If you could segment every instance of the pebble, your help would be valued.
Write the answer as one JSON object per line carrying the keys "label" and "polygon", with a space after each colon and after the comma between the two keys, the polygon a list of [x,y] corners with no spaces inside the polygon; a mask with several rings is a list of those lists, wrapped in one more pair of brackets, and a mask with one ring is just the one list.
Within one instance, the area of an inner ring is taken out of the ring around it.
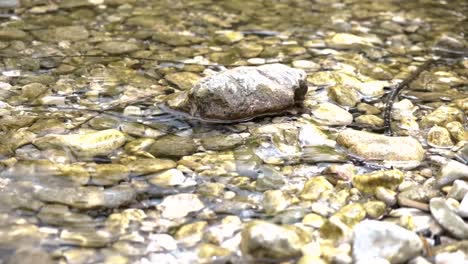
{"label": "pebble", "polygon": [[305,245],[310,242],[311,237],[306,231],[293,225],[277,225],[261,220],[255,220],[246,224],[241,233],[242,238],[241,243],[241,250],[243,254],[261,258],[286,258],[297,257],[301,255],[301,248]]}
{"label": "pebble", "polygon": [[314,119],[319,123],[325,125],[331,125],[342,126],[351,124],[353,120],[353,116],[349,112],[338,106],[334,104],[330,103],[322,103],[312,108],[311,113]]}
{"label": "pebble", "polygon": [[421,144],[415,139],[411,137],[392,137],[363,131],[359,131],[351,129],[345,129],[338,134],[337,143],[349,149],[353,153],[362,157],[367,160],[377,160],[400,161],[423,161],[425,152]]}
{"label": "pebble", "polygon": [[181,218],[187,216],[189,213],[198,211],[204,208],[204,203],[200,200],[196,194],[183,193],[181,194],[171,195],[164,198],[162,202],[157,206],[161,210],[163,218],[174,219]]}

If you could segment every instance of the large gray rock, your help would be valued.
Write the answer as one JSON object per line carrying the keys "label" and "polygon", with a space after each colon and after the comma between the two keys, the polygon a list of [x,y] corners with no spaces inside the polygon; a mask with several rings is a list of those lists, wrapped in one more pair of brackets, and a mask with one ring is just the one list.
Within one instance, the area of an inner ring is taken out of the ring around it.
{"label": "large gray rock", "polygon": [[411,137],[391,137],[363,131],[359,131],[350,129],[343,130],[345,131],[340,132],[337,138],[337,143],[349,149],[353,153],[362,157],[367,160],[407,161],[422,161],[424,157],[425,152],[421,144],[415,139]]}
{"label": "large gray rock", "polygon": [[354,227],[353,240],[353,254],[355,262],[364,263],[373,263],[371,261],[376,258],[382,258],[386,259],[391,263],[403,263],[417,256],[421,253],[423,246],[421,241],[417,234],[392,223],[372,220],[367,220],[360,223]]}
{"label": "large gray rock", "polygon": [[278,113],[283,111],[302,101],[307,91],[306,74],[303,70],[296,69],[280,64],[269,64],[256,67],[243,66],[221,72],[217,74],[203,78],[188,92],[186,97],[180,98],[176,98],[169,102],[169,106],[189,113],[193,116],[208,120],[219,120],[232,121],[243,120],[259,116]]}

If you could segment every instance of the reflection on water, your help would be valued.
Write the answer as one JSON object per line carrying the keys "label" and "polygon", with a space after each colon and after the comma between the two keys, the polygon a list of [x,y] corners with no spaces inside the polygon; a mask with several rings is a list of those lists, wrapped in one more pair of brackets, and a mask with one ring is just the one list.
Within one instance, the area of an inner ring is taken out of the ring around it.
{"label": "reflection on water", "polygon": [[[365,217],[379,219],[398,207],[415,207],[406,203],[395,204],[396,195],[404,186],[431,185],[440,166],[449,158],[461,162],[454,170],[464,170],[467,157],[466,115],[468,108],[468,46],[466,38],[468,5],[466,1],[307,1],[299,0],[267,1],[157,0],[151,1],[129,0],[25,0],[13,11],[5,6],[16,1],[1,1],[0,32],[0,230],[0,263],[229,263],[293,263],[299,259],[307,263],[308,242],[315,241],[321,252],[311,260],[351,263],[350,230]],[[203,77],[237,66],[267,64],[279,61],[307,72],[309,90],[302,109],[240,122],[210,123],[170,110],[166,102],[183,94]],[[429,59],[438,59],[437,63],[423,72],[403,92],[392,113],[392,129],[396,135],[413,137],[419,140],[427,151],[423,160],[405,150],[383,153],[392,148],[390,141],[358,139],[347,150],[335,141],[345,127],[382,133],[385,94]],[[405,178],[389,179],[374,173],[365,189],[353,188],[352,176],[393,167],[406,171]],[[437,191],[430,197],[404,197],[426,205],[430,198],[446,195]],[[391,219],[410,230],[403,217]],[[258,238],[266,229],[273,234],[271,238]],[[251,219],[261,219],[284,226],[271,225]],[[333,215],[342,225],[326,220]],[[388,158],[396,162],[381,163]]]}

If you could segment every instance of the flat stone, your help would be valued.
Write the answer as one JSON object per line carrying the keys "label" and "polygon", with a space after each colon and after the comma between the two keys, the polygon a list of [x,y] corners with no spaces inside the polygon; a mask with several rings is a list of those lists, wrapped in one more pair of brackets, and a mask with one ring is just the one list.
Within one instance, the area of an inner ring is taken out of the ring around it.
{"label": "flat stone", "polygon": [[430,202],[430,210],[432,215],[440,225],[452,235],[459,239],[468,239],[468,224],[450,208],[448,204],[444,198],[433,198]]}
{"label": "flat stone", "polygon": [[387,222],[382,222],[374,220],[367,220],[355,225],[353,232],[353,256],[355,261],[359,263],[372,263],[367,261],[371,261],[376,258],[383,258],[387,260],[391,263],[403,263],[421,254],[423,247],[422,241],[417,234],[395,224]]}
{"label": "flat stone", "polygon": [[150,153],[157,157],[171,157],[176,158],[190,155],[196,152],[197,148],[192,138],[173,135],[168,135],[157,139],[155,141],[152,145],[149,150]]}
{"label": "flat stone", "polygon": [[104,42],[98,45],[98,48],[105,52],[110,53],[108,54],[116,55],[128,53],[139,50],[140,46],[138,44],[129,42],[117,41],[111,41],[107,42]]}
{"label": "flat stone", "polygon": [[66,151],[70,151],[78,157],[91,157],[101,155],[109,155],[126,142],[126,136],[121,132],[115,129],[110,129],[106,130],[98,131],[84,134],[75,134],[63,135],[53,134],[33,140],[33,144],[40,149],[47,149],[51,148],[56,149],[62,149]]}
{"label": "flat stone", "polygon": [[87,209],[103,207],[106,208],[114,208],[130,202],[134,200],[136,196],[136,194],[134,190],[128,186],[123,185],[106,189],[97,187],[67,187],[61,188],[43,187],[36,190],[34,194],[41,201],[68,205],[76,208]]}
{"label": "flat stone", "polygon": [[167,159],[137,159],[137,160],[129,162],[127,165],[133,175],[143,175],[157,172],[168,169],[175,168],[177,165],[177,163],[171,160]]}
{"label": "flat stone", "polygon": [[190,72],[179,72],[175,73],[167,74],[165,77],[166,80],[176,85],[179,89],[183,90],[187,90],[193,87],[201,78],[200,76],[194,73]]}
{"label": "flat stone", "polygon": [[359,131],[350,129],[346,129],[338,134],[337,143],[349,149],[353,153],[362,157],[368,160],[406,161],[423,161],[425,152],[421,144],[415,139],[411,137],[392,137],[363,131]]}
{"label": "flat stone", "polygon": [[306,78],[306,73],[302,70],[294,69],[282,64],[269,64],[261,66],[253,67],[243,66],[221,72],[201,79],[188,93],[186,100],[177,105],[169,103],[170,105],[188,113],[193,116],[202,118],[208,120],[219,120],[234,121],[247,119],[267,114],[273,114],[281,112],[292,107],[303,100],[307,91]]}

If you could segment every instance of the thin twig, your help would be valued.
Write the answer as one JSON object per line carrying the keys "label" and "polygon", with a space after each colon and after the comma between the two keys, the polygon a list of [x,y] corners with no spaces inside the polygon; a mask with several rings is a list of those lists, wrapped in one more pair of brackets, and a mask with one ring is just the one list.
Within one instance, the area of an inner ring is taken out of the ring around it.
{"label": "thin twig", "polygon": [[384,114],[384,126],[386,135],[391,135],[393,134],[391,126],[391,113],[394,103],[398,96],[400,92],[419,76],[422,72],[428,69],[436,60],[430,59],[423,63],[420,67],[407,78],[397,85],[391,92],[387,98]]}

